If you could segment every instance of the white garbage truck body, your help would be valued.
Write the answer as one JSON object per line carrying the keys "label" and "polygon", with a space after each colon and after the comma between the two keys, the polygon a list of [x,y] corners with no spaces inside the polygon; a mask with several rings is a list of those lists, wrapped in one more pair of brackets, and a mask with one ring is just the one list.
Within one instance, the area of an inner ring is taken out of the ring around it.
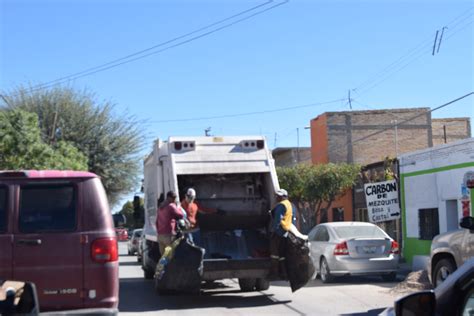
{"label": "white garbage truck body", "polygon": [[220,211],[207,213],[198,212],[197,223],[200,232],[196,245],[205,249],[202,280],[213,280],[229,278],[239,278],[239,280],[264,280],[268,276],[270,265],[268,218],[268,212],[276,202],[274,193],[279,187],[274,161],[263,136],[237,136],[211,137],[170,137],[167,141],[155,140],[152,153],[144,160],[144,193],[145,215],[144,238],[142,267],[146,277],[151,278],[160,255],[157,240],[156,221],[158,200],[171,190],[177,193],[180,201],[184,200],[184,195],[187,189],[192,188],[197,192],[196,200],[201,208]]}

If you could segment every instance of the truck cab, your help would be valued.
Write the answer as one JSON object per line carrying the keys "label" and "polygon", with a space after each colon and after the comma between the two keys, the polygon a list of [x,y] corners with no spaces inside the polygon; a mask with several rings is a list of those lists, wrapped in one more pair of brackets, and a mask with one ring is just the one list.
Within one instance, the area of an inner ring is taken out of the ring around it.
{"label": "truck cab", "polygon": [[255,289],[260,290],[268,288],[267,279],[270,267],[269,236],[269,211],[275,203],[274,192],[279,188],[273,159],[264,138],[260,136],[241,137],[170,137],[167,141],[155,140],[152,153],[144,160],[145,227],[144,225],[145,244],[143,250],[142,266],[146,278],[152,278],[156,264],[160,258],[155,225],[158,199],[168,191],[172,190],[178,193],[181,202],[187,190],[192,187],[197,193],[196,200],[201,209],[219,210],[215,212],[198,212],[197,223],[199,230],[199,238],[194,238],[195,244],[205,250],[203,265],[202,281],[209,281],[230,278],[238,278],[242,289],[247,291]]}

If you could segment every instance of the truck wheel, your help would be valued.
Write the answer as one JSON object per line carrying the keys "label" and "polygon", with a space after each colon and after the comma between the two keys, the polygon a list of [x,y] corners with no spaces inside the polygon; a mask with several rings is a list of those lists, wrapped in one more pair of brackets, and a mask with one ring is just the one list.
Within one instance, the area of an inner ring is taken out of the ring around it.
{"label": "truck wheel", "polygon": [[329,267],[327,262],[325,258],[323,257],[321,260],[320,267],[320,271],[321,281],[324,283],[329,283],[333,280],[333,276],[331,275]]}
{"label": "truck wheel", "polygon": [[268,279],[261,278],[257,278],[259,279],[256,279],[256,290],[259,291],[264,291],[269,289],[270,285],[270,283]]}
{"label": "truck wheel", "polygon": [[256,279],[250,278],[242,278],[244,279],[239,279],[239,285],[242,292],[248,292],[253,291],[255,290],[256,282],[257,282]]}
{"label": "truck wheel", "polygon": [[456,270],[456,265],[454,261],[452,259],[448,258],[444,258],[439,261],[436,265],[434,269],[433,277],[432,278],[433,282],[433,286],[436,287],[440,284],[445,281],[446,278]]}
{"label": "truck wheel", "polygon": [[150,269],[143,268],[144,274],[144,278],[147,279],[153,279],[154,277],[154,271],[152,270],[148,270]]}

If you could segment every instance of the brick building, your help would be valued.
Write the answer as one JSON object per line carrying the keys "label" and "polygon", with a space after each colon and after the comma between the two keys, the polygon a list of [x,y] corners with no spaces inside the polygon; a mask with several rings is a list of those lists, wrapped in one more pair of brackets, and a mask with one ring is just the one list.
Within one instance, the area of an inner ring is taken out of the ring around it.
{"label": "brick building", "polygon": [[293,166],[299,163],[311,163],[311,147],[298,147],[300,148],[292,147],[280,147],[272,150],[272,155],[275,161],[275,165],[279,167],[286,167]]}
{"label": "brick building", "polygon": [[[445,140],[444,131],[445,129],[447,142],[471,137],[469,118],[435,119],[431,118],[430,108],[411,108],[406,109],[330,112],[326,112],[311,120],[311,151],[313,164],[346,162],[362,164],[363,166],[383,161],[385,157],[396,157],[402,154],[430,147]],[[336,220],[355,220],[353,191],[351,190],[332,204],[331,210],[325,210],[323,220],[331,221]]]}

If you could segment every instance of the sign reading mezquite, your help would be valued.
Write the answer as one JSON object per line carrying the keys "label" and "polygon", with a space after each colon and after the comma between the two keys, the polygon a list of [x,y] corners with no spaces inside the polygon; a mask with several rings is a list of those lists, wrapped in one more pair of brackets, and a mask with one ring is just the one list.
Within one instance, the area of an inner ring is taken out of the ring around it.
{"label": "sign reading mezquite", "polygon": [[392,220],[400,218],[400,211],[398,193],[398,186],[396,180],[391,180],[387,181],[374,183],[368,183],[364,185],[364,189],[368,212],[369,220],[374,223]]}

